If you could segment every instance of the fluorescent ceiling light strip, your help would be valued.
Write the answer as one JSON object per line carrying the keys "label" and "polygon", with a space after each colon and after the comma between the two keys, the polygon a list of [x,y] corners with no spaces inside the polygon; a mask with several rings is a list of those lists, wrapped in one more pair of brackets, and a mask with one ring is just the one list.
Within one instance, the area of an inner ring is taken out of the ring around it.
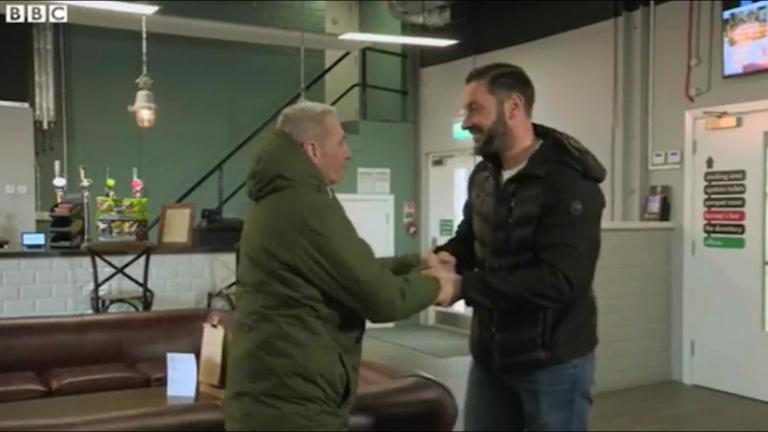
{"label": "fluorescent ceiling light strip", "polygon": [[159,6],[150,5],[138,3],[115,1],[67,1],[60,0],[52,2],[87,8],[88,8],[121,12],[149,15],[154,14],[159,8]]}
{"label": "fluorescent ceiling light strip", "polygon": [[417,45],[441,47],[450,46],[459,42],[457,40],[421,37],[394,35],[350,32],[338,36],[338,39],[370,42],[400,44]]}

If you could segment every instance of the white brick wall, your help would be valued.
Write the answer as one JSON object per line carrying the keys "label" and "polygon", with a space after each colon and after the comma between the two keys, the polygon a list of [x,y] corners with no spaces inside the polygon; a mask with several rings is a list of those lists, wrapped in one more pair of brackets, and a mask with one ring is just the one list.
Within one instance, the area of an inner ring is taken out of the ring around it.
{"label": "white brick wall", "polygon": [[24,270],[41,270],[50,269],[52,264],[50,260],[24,259],[26,260],[20,260],[20,268]]}
{"label": "white brick wall", "polygon": [[610,391],[671,380],[671,302],[671,230],[603,230],[602,247],[594,282],[598,306],[598,330],[600,342],[597,351],[596,392]]}
{"label": "white brick wall", "polygon": [[39,314],[55,314],[66,313],[71,312],[71,307],[68,307],[67,300],[63,299],[51,298],[43,299],[35,301],[35,312]]}
{"label": "white brick wall", "polygon": [[[597,352],[596,393],[671,380],[670,322],[671,304],[670,250],[672,230],[636,231],[604,230],[602,248],[595,279],[595,287],[599,308],[598,328],[600,343]],[[0,259],[0,309],[2,317],[34,315],[90,313],[89,294],[92,286],[90,262],[86,257],[56,258],[37,257],[20,259]],[[235,280],[235,253],[202,254],[157,255],[152,257],[150,286],[155,292],[154,309],[205,307],[206,293]],[[130,282],[118,276],[110,284],[112,289],[132,288]],[[130,273],[138,278],[142,263],[134,263]],[[109,269],[105,267],[100,270],[100,277],[105,277]]]}
{"label": "white brick wall", "polygon": [[20,269],[20,260],[14,259],[0,259],[0,271],[16,270]]}
{"label": "white brick wall", "polygon": [[7,301],[3,301],[2,307],[3,315],[6,316],[34,315],[34,301],[30,300],[9,300]]}
{"label": "white brick wall", "polygon": [[[671,271],[670,254],[673,231],[668,229],[642,230],[620,229],[603,229],[602,234],[602,247],[596,271],[594,284],[598,306],[598,331],[599,343],[596,355],[596,393],[616,390],[671,380]],[[445,321],[442,317],[441,324],[454,326],[468,332],[470,319]]]}
{"label": "white brick wall", "polygon": [[[0,317],[40,315],[91,313],[89,293],[93,287],[91,263],[88,257],[65,257],[61,258],[31,257],[27,258],[0,258]],[[206,293],[231,282],[235,276],[235,253],[214,253],[210,254],[175,254],[155,255],[151,257],[149,286],[155,293],[154,309],[205,307]],[[107,289],[132,291],[140,289],[122,275],[111,280]],[[140,281],[143,269],[143,260],[139,260],[129,268],[128,273]],[[102,280],[113,271],[107,265],[97,261],[99,265],[99,275]],[[129,257],[110,257],[118,266],[127,261]]]}
{"label": "white brick wall", "polygon": [[23,299],[31,299],[35,300],[51,298],[52,296],[52,285],[26,285],[20,287],[21,297]]}
{"label": "white brick wall", "polygon": [[19,287],[15,286],[4,286],[0,288],[0,299],[13,300],[18,300],[20,296],[19,295],[19,291],[20,293]]}
{"label": "white brick wall", "polygon": [[3,272],[3,286],[11,285],[26,284],[30,284],[34,283],[35,277],[35,271],[31,270],[9,270]]}

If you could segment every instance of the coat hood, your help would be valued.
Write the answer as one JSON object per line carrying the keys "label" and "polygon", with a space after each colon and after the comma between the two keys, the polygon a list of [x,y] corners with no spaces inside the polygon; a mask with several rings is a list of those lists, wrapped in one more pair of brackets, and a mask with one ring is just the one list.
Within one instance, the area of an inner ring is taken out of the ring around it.
{"label": "coat hood", "polygon": [[600,183],[605,180],[607,173],[605,168],[593,153],[589,150],[577,139],[565,133],[549,127],[537,124],[534,124],[534,132],[537,137],[541,138],[548,147],[548,152],[552,159],[558,162],[566,165],[578,172],[586,179]]}
{"label": "coat hood", "polygon": [[315,187],[322,190],[327,188],[318,170],[302,151],[300,145],[294,139],[284,132],[276,130],[269,134],[257,148],[253,163],[247,178],[248,192],[250,198],[254,201],[259,201],[268,196],[290,188],[302,187]]}

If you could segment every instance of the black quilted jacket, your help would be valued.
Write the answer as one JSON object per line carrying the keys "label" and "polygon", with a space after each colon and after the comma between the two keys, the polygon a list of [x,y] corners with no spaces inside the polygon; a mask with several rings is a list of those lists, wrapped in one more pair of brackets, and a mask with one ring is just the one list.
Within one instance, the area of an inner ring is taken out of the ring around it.
{"label": "black quilted jacket", "polygon": [[463,276],[462,285],[463,297],[473,309],[471,352],[480,366],[502,373],[525,372],[579,357],[593,351],[597,344],[597,310],[592,284],[600,246],[600,226],[605,200],[599,186],[607,173],[596,157],[571,136],[545,126],[534,125],[535,133],[543,142],[523,169],[505,182],[501,183],[501,164],[499,158],[486,158],[475,167],[469,181],[468,199],[464,209],[464,219],[453,238],[435,251],[445,250],[457,257],[457,268]]}

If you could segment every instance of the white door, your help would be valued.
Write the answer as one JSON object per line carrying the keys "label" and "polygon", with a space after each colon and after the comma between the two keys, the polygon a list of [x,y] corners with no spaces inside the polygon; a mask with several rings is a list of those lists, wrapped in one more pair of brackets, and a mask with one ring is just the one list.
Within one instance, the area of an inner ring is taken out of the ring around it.
{"label": "white door", "polygon": [[394,232],[394,195],[354,194],[337,194],[337,197],[360,237],[366,241],[372,249],[376,257],[390,257],[395,255]]}
{"label": "white door", "polygon": [[463,206],[467,197],[467,186],[469,177],[476,163],[477,157],[470,153],[461,153],[457,154],[437,154],[429,156],[428,182],[429,186],[429,206],[428,210],[429,220],[430,248],[444,243],[452,237],[458,225],[463,218]]}
{"label": "white door", "polygon": [[[394,195],[354,194],[337,194],[337,197],[360,237],[368,243],[376,257],[390,257],[395,255],[394,232]],[[366,328],[373,328],[392,327],[395,323],[381,323],[375,324],[366,320]]]}
{"label": "white door", "polygon": [[686,237],[691,243],[686,262],[686,292],[691,314],[688,326],[690,338],[690,379],[695,384],[768,402],[768,334],[766,330],[765,243],[766,169],[766,131],[768,127],[768,109],[749,112],[732,112],[740,122],[739,127],[715,128],[711,123],[713,117],[702,116],[693,118],[689,128],[693,135],[695,153],[692,159],[692,186],[689,221],[686,227]]}
{"label": "white door", "polygon": [[[429,155],[428,182],[428,204],[429,229],[430,249],[443,244],[453,236],[458,225],[463,219],[463,207],[467,198],[468,179],[479,158],[471,152],[460,152],[462,153],[438,154]],[[463,301],[459,301],[450,310],[463,313],[468,311]]]}

